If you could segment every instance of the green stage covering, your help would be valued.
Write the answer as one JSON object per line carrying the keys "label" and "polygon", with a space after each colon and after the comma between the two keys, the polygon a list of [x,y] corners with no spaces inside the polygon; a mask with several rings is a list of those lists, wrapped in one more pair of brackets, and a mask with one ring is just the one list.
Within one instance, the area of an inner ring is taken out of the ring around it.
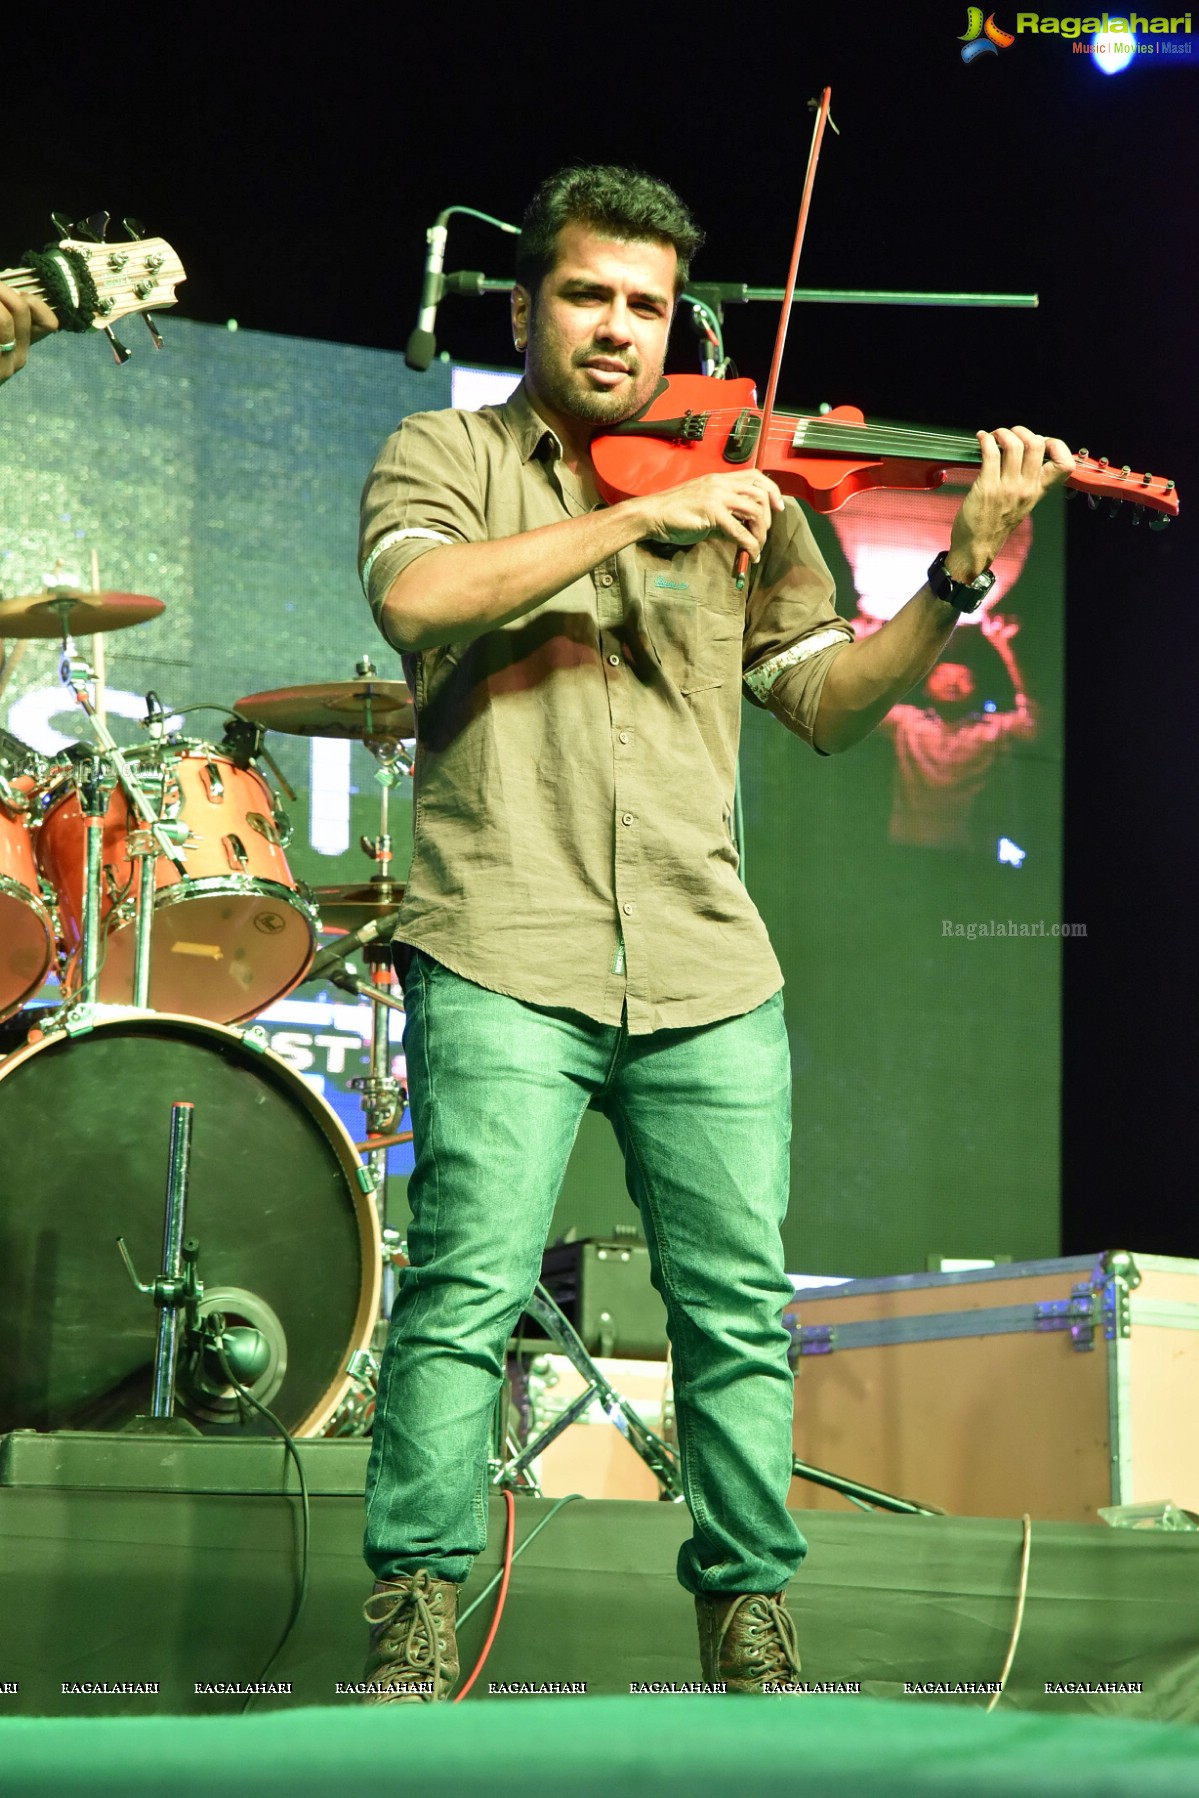
{"label": "green stage covering", "polygon": [[782,1792],[818,1793],[824,1798],[878,1793],[890,1798],[962,1793],[985,1798],[1054,1798],[1142,1798],[1199,1793],[1199,1734],[1186,1726],[1061,1717],[968,1713],[936,1705],[907,1708],[865,1698],[729,1699],[693,1697],[542,1699],[456,1708],[401,1707],[383,1711],[311,1709],[242,1718],[39,1721],[18,1719],[0,1723],[0,1792],[13,1794],[204,1798],[259,1794],[449,1793],[462,1798],[521,1798],[566,1792],[573,1798],[634,1794],[775,1798]]}
{"label": "green stage covering", "polygon": [[[242,1710],[301,1712],[353,1700],[335,1688],[359,1680],[364,1653],[361,1483],[366,1443],[301,1443],[313,1493],[307,1598],[300,1619],[280,1649],[298,1578],[299,1508],[280,1444],[61,1434],[10,1436],[0,1446],[0,1718],[148,1719]],[[1015,1621],[1023,1534],[1018,1520],[797,1512],[811,1554],[789,1589],[808,1681],[860,1683],[852,1713],[881,1698],[905,1716],[937,1703],[972,1709],[986,1700],[975,1693],[905,1692],[905,1685],[976,1685],[999,1680]],[[673,1576],[677,1549],[691,1525],[682,1506],[642,1501],[551,1501],[521,1496],[515,1505],[517,1556],[504,1615],[484,1673],[464,1708],[489,1710],[487,1682],[586,1682],[589,1706],[629,1693],[630,1683],[698,1680],[694,1607]],[[1103,1714],[1122,1722],[1199,1723],[1199,1535],[1033,1521],[1026,1611],[1001,1710]],[[504,1539],[505,1504],[493,1496],[490,1542],[463,1595],[469,1608],[497,1571]],[[461,1630],[463,1668],[473,1667],[494,1612],[495,1594],[484,1596]],[[154,1685],[155,1691],[94,1695],[62,1689],[85,1683]],[[288,1690],[248,1696],[208,1688],[265,1681]]]}

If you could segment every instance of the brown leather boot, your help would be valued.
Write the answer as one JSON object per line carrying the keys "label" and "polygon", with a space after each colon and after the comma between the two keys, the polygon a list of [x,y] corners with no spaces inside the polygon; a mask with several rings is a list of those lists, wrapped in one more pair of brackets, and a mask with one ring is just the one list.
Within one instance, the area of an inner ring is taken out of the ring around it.
{"label": "brown leather boot", "polygon": [[363,1677],[372,1688],[365,1699],[371,1703],[448,1701],[460,1673],[456,1631],[458,1584],[432,1577],[426,1569],[394,1581],[377,1582],[362,1610],[370,1628],[370,1650]]}
{"label": "brown leather boot", "polygon": [[799,1680],[801,1665],[794,1622],[786,1608],[783,1591],[771,1595],[758,1593],[696,1596],[702,1673],[706,1684],[724,1683],[727,1692],[761,1694],[774,1686],[788,1687]]}

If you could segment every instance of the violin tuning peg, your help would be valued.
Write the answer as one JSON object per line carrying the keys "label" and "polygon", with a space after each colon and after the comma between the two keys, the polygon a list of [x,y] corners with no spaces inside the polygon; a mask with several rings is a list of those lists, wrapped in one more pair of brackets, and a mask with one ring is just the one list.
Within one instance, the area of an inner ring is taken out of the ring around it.
{"label": "violin tuning peg", "polygon": [[111,345],[115,361],[120,365],[128,360],[131,353],[127,348],[116,336],[111,327],[104,327],[104,332]]}

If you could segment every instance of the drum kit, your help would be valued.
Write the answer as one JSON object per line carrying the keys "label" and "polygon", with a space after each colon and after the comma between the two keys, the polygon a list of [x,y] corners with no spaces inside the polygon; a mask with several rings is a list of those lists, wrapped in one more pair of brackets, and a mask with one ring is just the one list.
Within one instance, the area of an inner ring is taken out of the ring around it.
{"label": "drum kit", "polygon": [[[370,1427],[374,1363],[403,1257],[396,1233],[386,1228],[387,1159],[407,1095],[392,1074],[387,1012],[398,1007],[388,941],[404,888],[391,878],[390,793],[411,770],[414,711],[404,682],[381,679],[366,657],[351,680],[252,694],[231,706],[220,744],[180,736],[154,693],[147,695],[146,742],[121,750],[104,718],[102,683],[77,651],[75,638],[137,625],[163,613],[161,600],[57,586],[0,603],[0,638],[60,638],[60,676],[88,719],[89,737],[50,761],[0,732],[0,1388],[0,1429],[121,1429],[170,1415],[207,1434],[268,1429],[212,1356],[212,1318],[223,1318],[224,1343],[248,1342],[241,1383],[295,1435],[348,1434]],[[359,739],[378,762],[380,834],[361,843],[375,871],[363,882],[308,890],[292,876],[285,854],[291,831],[280,794],[296,798],[263,742],[273,732]],[[355,1144],[330,1106],[269,1045],[254,1017],[305,981],[326,976],[370,999],[369,1074],[356,1081],[366,1120],[365,1141]],[[180,1253],[191,1269],[184,1328],[170,1351],[169,1399],[161,1401],[164,1324],[183,1306]],[[174,1274],[142,1286],[131,1274],[161,1259],[174,1233]],[[51,976],[59,982],[57,1005],[31,1003]],[[357,979],[345,959],[361,947],[370,980]],[[182,1162],[175,1129],[186,1110],[188,1133]],[[160,1310],[157,1352],[152,1314],[137,1286]],[[348,932],[317,954],[321,932]]]}

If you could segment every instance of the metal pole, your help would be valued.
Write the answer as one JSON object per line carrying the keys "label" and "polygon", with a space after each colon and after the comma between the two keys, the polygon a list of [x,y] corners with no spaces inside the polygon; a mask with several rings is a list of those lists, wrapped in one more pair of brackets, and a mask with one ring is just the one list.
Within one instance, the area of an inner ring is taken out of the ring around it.
{"label": "metal pole", "polygon": [[[1039,294],[988,292],[943,292],[896,290],[872,290],[796,289],[792,303],[807,303],[985,308],[1034,309],[1039,306]],[[713,294],[722,304],[756,302],[783,303],[783,288],[752,287],[741,283],[694,282],[688,290],[708,304]],[[509,293],[514,283],[510,280],[482,277],[475,288],[479,292]]]}
{"label": "metal pole", "polygon": [[97,1004],[101,932],[101,875],[105,802],[104,788],[98,759],[87,763],[80,782],[81,807],[85,832],[85,864],[81,919],[81,972],[80,1003],[87,1006]]}
{"label": "metal pole", "polygon": [[179,1312],[182,1299],[183,1258],[182,1254],[194,1108],[191,1102],[179,1102],[172,1105],[163,1256],[163,1281],[171,1295],[160,1307],[155,1359],[151,1415],[157,1419],[173,1416],[175,1399],[175,1380],[179,1339]]}
{"label": "metal pole", "polygon": [[137,843],[137,857],[140,873],[135,922],[135,953],[133,987],[133,1005],[141,1010],[149,1009],[152,937],[156,894],[156,880],[157,858],[154,840],[149,831],[132,833]]}

